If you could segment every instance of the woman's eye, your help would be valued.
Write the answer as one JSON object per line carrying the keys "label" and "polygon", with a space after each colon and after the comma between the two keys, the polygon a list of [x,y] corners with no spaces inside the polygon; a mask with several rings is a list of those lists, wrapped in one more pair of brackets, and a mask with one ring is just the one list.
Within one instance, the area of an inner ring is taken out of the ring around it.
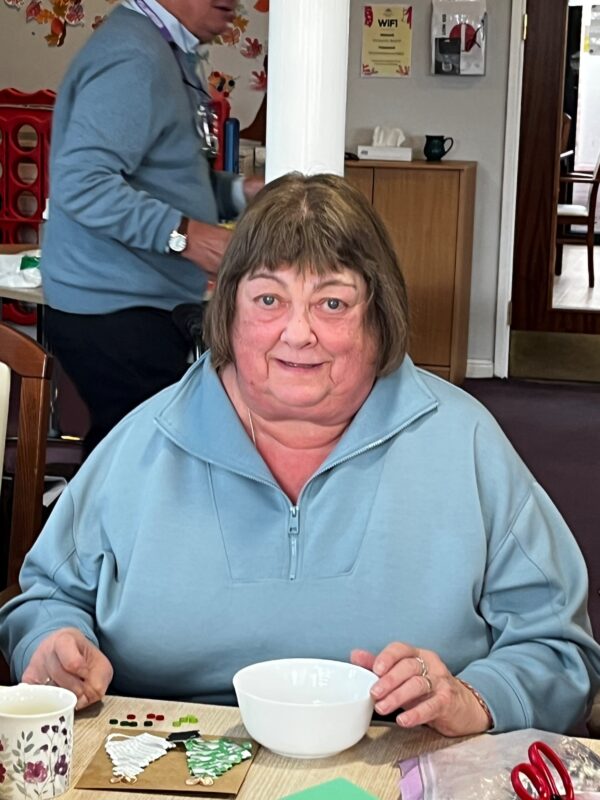
{"label": "woman's eye", "polygon": [[325,305],[327,309],[334,311],[342,309],[344,306],[343,302],[337,298],[327,298],[325,301]]}
{"label": "woman's eye", "polygon": [[271,295],[263,295],[260,299],[261,304],[265,306],[270,307],[274,305],[275,303],[275,296]]}

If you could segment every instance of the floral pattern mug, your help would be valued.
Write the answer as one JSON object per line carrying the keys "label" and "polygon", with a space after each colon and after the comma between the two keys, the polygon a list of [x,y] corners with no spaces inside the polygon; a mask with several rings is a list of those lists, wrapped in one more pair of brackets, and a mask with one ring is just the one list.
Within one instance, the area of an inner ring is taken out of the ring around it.
{"label": "floral pattern mug", "polygon": [[12,687],[0,687],[0,797],[4,800],[49,800],[63,794],[69,787],[72,754],[74,710],[77,698],[71,691],[52,685],[38,685],[20,684]]}

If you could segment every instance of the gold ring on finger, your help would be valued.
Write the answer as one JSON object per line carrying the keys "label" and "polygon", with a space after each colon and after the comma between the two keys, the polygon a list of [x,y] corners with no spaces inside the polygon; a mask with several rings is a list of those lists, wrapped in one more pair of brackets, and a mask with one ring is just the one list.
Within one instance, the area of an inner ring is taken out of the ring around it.
{"label": "gold ring on finger", "polygon": [[415,658],[420,665],[420,670],[421,668],[420,675],[422,677],[427,677],[428,673],[428,669],[427,666],[424,661],[420,656],[415,656]]}
{"label": "gold ring on finger", "polygon": [[428,694],[431,694],[433,691],[433,687],[432,682],[428,675],[422,675],[423,679],[427,682],[428,688]]}

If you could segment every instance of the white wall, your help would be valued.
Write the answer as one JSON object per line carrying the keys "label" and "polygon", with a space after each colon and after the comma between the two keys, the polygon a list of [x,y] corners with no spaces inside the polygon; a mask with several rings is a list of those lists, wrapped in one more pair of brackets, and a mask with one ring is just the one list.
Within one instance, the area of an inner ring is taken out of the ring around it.
{"label": "white wall", "polygon": [[[347,123],[347,149],[370,140],[372,128],[377,124],[392,124],[401,126],[415,146],[421,146],[425,133],[441,133],[454,137],[455,143],[450,158],[478,161],[475,229],[468,360],[491,363],[494,352],[494,337],[505,116],[507,85],[511,0],[488,0],[487,74],[480,77],[445,77],[429,75],[430,57],[429,31],[431,0],[413,0],[412,75],[404,79],[360,79],[361,29],[364,0],[351,0],[351,13]],[[86,27],[69,27],[64,47],[48,48],[43,38],[48,28],[24,21],[24,9],[18,12],[3,4],[0,9],[0,84],[30,91],[37,88],[56,88],[70,58],[91,32],[90,23],[94,16],[109,13],[111,5],[104,0],[85,0]]]}
{"label": "white wall", "polygon": [[[64,44],[60,47],[49,47],[44,38],[49,32],[49,25],[35,22],[26,22],[25,11],[27,2],[19,9],[2,4],[0,8],[0,88],[12,87],[27,92],[46,88],[56,90],[59,83],[70,60],[92,32],[91,24],[96,15],[102,16],[110,12],[112,6],[105,0],[84,0],[86,17],[84,26],[68,26]],[[51,8],[49,0],[43,0],[43,6],[47,9]]]}
{"label": "white wall", "polygon": [[582,39],[580,57],[579,90],[577,128],[575,160],[575,169],[594,170],[600,150],[600,93],[598,89],[600,81],[600,54],[590,54],[587,42],[591,17],[592,0],[586,0],[583,6],[582,21]]}
{"label": "white wall", "polygon": [[[80,25],[67,27],[64,43],[61,47],[48,47],[44,37],[51,31],[48,22],[38,24],[34,19],[26,23],[26,10],[29,0],[23,0],[21,8],[10,7],[0,0],[0,87],[14,87],[26,92],[41,88],[56,89],[72,57],[92,33],[92,24],[96,17],[107,16],[116,5],[115,0],[86,0],[83,4],[85,17]],[[251,57],[244,57],[242,51],[248,39],[256,40],[265,48],[268,29],[268,14],[258,12],[253,7],[253,3],[248,3],[243,14],[244,32],[236,46],[220,45],[211,48],[210,65],[206,72],[208,78],[211,68],[229,73],[236,81],[236,86],[230,98],[242,129],[251,123],[260,106],[265,92],[253,88],[253,71],[260,72],[263,67],[264,53]],[[40,0],[43,11],[52,9],[51,0]]]}
{"label": "white wall", "polygon": [[442,133],[453,137],[456,144],[447,158],[478,161],[468,360],[493,361],[503,156],[511,6],[511,0],[488,0],[487,70],[484,77],[450,77],[430,75],[430,0],[413,0],[412,72],[409,78],[360,78],[362,0],[352,0],[351,11],[347,121],[347,143],[349,147],[370,142],[372,128],[377,124],[388,124],[401,127],[415,146],[422,147],[426,133]]}

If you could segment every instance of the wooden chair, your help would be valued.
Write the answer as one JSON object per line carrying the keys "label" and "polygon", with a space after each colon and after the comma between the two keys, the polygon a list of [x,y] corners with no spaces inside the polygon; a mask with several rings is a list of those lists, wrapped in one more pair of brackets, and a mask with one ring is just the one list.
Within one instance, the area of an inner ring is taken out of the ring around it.
{"label": "wooden chair", "polygon": [[567,112],[563,112],[562,118],[560,150],[561,154],[568,150],[570,133],[571,132],[572,118]]}
{"label": "wooden chair", "polygon": [[[25,556],[37,537],[42,524],[42,499],[44,483],[46,440],[48,429],[52,364],[52,357],[35,341],[4,323],[0,323],[0,361],[8,366],[12,374],[20,378],[20,389],[18,407],[17,450],[13,488],[12,513],[8,551],[7,584],[9,588],[0,593],[0,606],[18,592],[18,575]],[[7,679],[7,666],[0,663],[0,684]]]}
{"label": "wooden chair", "polygon": [[[589,287],[594,288],[594,249],[596,204],[600,182],[600,154],[594,171],[590,173],[572,172],[560,177],[561,184],[587,184],[590,188],[586,204],[559,203],[557,210],[557,237],[556,242],[557,248],[555,272],[558,276],[561,272],[562,262],[562,249],[564,244],[587,245],[587,251]],[[572,233],[570,229],[573,224],[586,227],[586,234],[582,237]]]}
{"label": "wooden chair", "polygon": [[[3,464],[8,418],[10,394],[10,370],[6,364],[0,362],[0,464]],[[0,494],[1,492],[1,480],[0,482]]]}

